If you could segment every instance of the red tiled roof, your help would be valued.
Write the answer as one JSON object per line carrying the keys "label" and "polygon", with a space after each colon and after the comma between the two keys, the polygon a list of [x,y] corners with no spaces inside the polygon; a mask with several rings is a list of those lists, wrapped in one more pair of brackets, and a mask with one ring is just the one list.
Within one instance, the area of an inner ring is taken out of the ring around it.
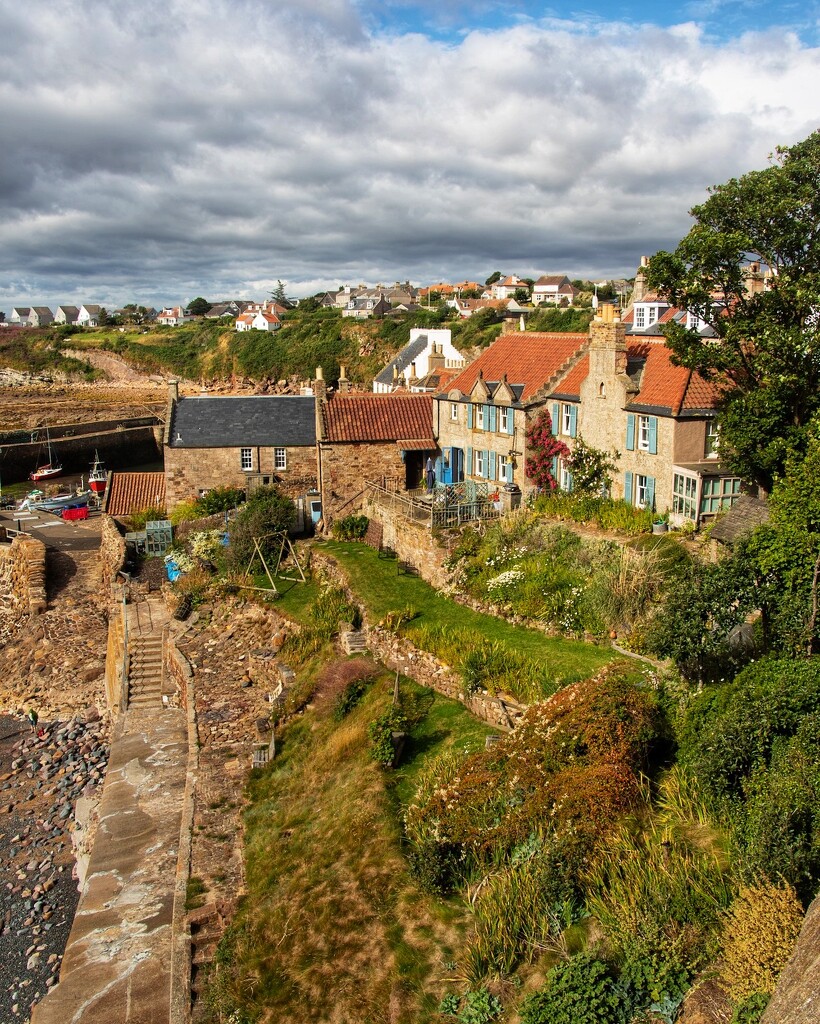
{"label": "red tiled roof", "polygon": [[580,386],[589,374],[589,355],[584,355],[568,372],[558,383],[553,390],[556,393],[569,396],[578,396],[580,399]]}
{"label": "red tiled roof", "polygon": [[332,442],[383,441],[396,441],[402,438],[429,439],[428,448],[436,448],[433,436],[432,394],[392,394],[336,395],[322,406],[325,439]]}
{"label": "red tiled roof", "polygon": [[[628,357],[633,360],[644,360],[640,383],[640,392],[631,400],[630,405],[655,407],[661,409],[669,409],[672,415],[678,415],[683,411],[716,410],[720,397],[720,391],[717,385],[706,380],[697,373],[673,364],[671,350],[667,348],[662,337],[653,337],[627,344]],[[555,394],[580,397],[580,386],[589,374],[589,355],[584,355],[558,382],[553,389]]]}
{"label": "red tiled roof", "polygon": [[164,472],[113,472],[105,506],[106,513],[113,516],[123,516],[152,507],[164,508],[166,500]]}
{"label": "red tiled roof", "polygon": [[716,409],[720,396],[719,390],[694,372],[672,363],[672,353],[660,339],[656,341],[626,346],[631,357],[645,358],[639,392],[630,404],[670,409],[672,415],[679,415],[682,409]]}
{"label": "red tiled roof", "polygon": [[582,350],[587,342],[587,334],[528,332],[509,332],[500,336],[481,356],[461,372],[449,385],[450,390],[458,389],[464,394],[471,394],[480,370],[485,381],[500,381],[505,374],[509,384],[523,386],[520,400],[526,402],[547,382],[551,379],[564,363]]}

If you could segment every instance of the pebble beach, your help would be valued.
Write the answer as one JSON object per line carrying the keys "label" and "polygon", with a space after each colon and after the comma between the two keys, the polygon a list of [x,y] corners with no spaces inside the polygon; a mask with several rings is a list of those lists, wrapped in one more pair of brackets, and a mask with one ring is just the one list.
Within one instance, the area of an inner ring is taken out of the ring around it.
{"label": "pebble beach", "polygon": [[10,715],[0,716],[0,1022],[29,1021],[32,1006],[55,984],[79,897],[74,845],[83,850],[88,821],[76,821],[78,799],[89,812],[96,805],[108,760],[107,726],[92,709],[85,720],[79,716],[66,721],[40,722],[36,733],[25,718]]}

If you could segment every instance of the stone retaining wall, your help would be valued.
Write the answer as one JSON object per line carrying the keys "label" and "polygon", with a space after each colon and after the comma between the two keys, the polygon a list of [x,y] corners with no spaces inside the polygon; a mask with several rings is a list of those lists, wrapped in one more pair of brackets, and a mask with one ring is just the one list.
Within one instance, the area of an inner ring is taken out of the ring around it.
{"label": "stone retaining wall", "polygon": [[40,541],[30,536],[17,536],[9,543],[0,544],[0,599],[11,614],[20,617],[40,614],[46,610],[46,546]]}
{"label": "stone retaining wall", "polygon": [[[498,697],[483,693],[470,694],[465,691],[463,682],[458,674],[434,655],[418,649],[408,640],[378,626],[365,624],[363,628],[368,648],[377,659],[392,670],[397,670],[422,685],[428,686],[445,696],[461,702],[477,717],[502,730],[511,731],[527,708],[507,695]],[[341,567],[329,556],[314,549],[312,553],[312,567],[321,574],[350,593],[348,581]]]}
{"label": "stone retaining wall", "polygon": [[126,546],[124,538],[120,532],[113,518],[104,514],[101,518],[101,534],[99,554],[104,584],[113,590],[118,574],[125,564],[126,558]]}
{"label": "stone retaining wall", "polygon": [[175,693],[171,699],[172,705],[188,709],[193,676],[189,662],[178,649],[173,637],[169,635],[163,648],[164,664],[165,670],[175,686]]}
{"label": "stone retaining wall", "polygon": [[450,575],[443,565],[456,541],[456,537],[443,532],[440,538],[434,535],[430,527],[412,522],[400,514],[385,508],[369,497],[364,503],[362,510],[364,514],[383,525],[383,545],[394,550],[400,560],[408,563],[418,570],[420,576],[432,585],[440,589],[447,587]]}
{"label": "stone retaining wall", "polygon": [[105,685],[106,707],[115,719],[120,716],[124,702],[123,682],[125,651],[125,634],[122,611],[121,607],[114,607],[109,618],[108,635],[105,668]]}

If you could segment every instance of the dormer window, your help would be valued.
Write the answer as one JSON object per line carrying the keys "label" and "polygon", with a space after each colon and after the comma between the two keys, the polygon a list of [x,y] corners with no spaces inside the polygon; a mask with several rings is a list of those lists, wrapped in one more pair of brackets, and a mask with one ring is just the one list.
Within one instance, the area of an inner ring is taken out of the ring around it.
{"label": "dormer window", "polygon": [[645,307],[636,305],[634,312],[634,320],[635,328],[643,329],[646,325],[646,311]]}
{"label": "dormer window", "polygon": [[458,421],[458,402],[450,402],[450,420],[454,422]]}

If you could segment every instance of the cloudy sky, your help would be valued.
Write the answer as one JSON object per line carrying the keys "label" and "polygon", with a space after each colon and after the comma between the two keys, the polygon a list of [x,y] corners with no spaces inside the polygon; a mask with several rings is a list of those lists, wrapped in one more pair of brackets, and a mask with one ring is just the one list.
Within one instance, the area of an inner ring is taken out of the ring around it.
{"label": "cloudy sky", "polygon": [[528,276],[551,271],[592,278],[632,275],[641,255],[673,246],[689,228],[688,208],[706,197],[706,187],[765,164],[775,146],[799,141],[820,125],[820,0],[700,0],[677,7],[654,0],[589,0],[577,9],[522,0],[300,0],[104,0],[5,0],[0,15],[0,306],[96,302],[112,307],[129,301],[158,306],[195,298],[264,297],[280,278],[292,296],[343,283],[482,279],[496,270]]}

